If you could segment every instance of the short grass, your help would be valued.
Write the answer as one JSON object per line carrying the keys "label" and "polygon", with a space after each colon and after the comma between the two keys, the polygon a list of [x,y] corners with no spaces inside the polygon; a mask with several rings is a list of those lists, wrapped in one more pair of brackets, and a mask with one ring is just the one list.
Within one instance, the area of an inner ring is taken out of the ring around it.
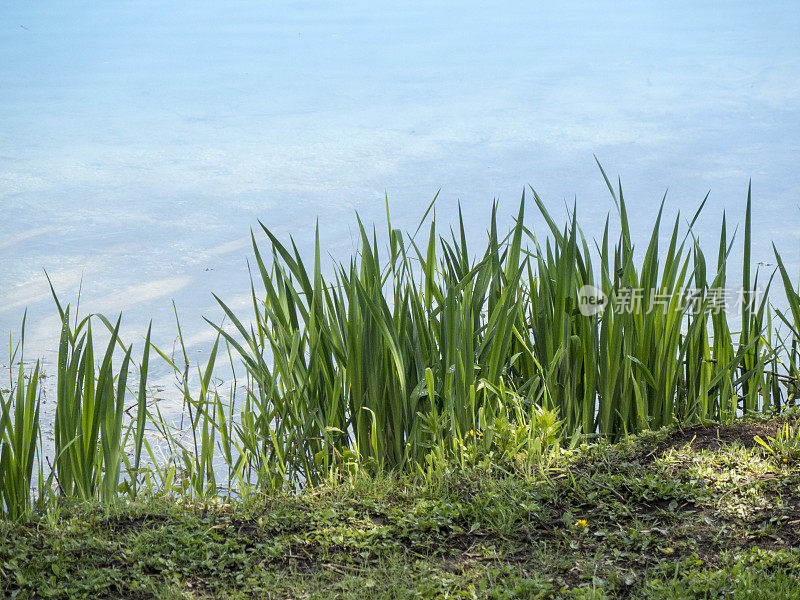
{"label": "short grass", "polygon": [[407,475],[360,476],[292,496],[274,493],[231,505],[196,505],[161,497],[104,510],[99,503],[61,504],[36,523],[24,525],[0,521],[0,596],[16,598],[332,598],[367,600],[373,598],[728,598],[777,599],[800,598],[800,461],[792,444],[779,447],[769,441],[784,423],[752,420],[721,428],[698,426],[647,433],[618,443],[587,446],[559,458],[546,472],[522,473],[509,464],[468,468],[439,465],[434,476],[424,478]]}

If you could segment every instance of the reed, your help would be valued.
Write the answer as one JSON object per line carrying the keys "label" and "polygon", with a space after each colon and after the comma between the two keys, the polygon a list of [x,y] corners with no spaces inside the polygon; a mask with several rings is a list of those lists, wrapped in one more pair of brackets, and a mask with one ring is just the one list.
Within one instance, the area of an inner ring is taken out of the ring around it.
{"label": "reed", "polygon": [[[781,338],[780,343],[785,357],[783,382],[787,385],[789,402],[794,403],[800,394],[800,297],[799,288],[792,284],[791,278],[780,255],[773,245],[781,280],[783,284],[788,307],[787,311],[775,310],[779,318],[789,329],[788,340]],[[773,377],[776,382],[781,379],[778,373],[777,366],[773,366]]]}
{"label": "reed", "polygon": [[[53,289],[53,295],[61,317],[62,328],[59,346],[54,429],[54,476],[61,495],[86,500],[100,499],[106,506],[115,501],[119,492],[122,467],[127,463],[126,447],[129,439],[133,437],[134,466],[128,469],[125,489],[130,489],[135,497],[146,419],[145,396],[151,332],[148,329],[140,375],[136,419],[129,423],[124,422],[125,400],[129,393],[127,385],[131,359],[132,346],[125,347],[119,338],[120,316],[114,325],[102,316],[98,316],[111,334],[98,367],[95,363],[94,344],[91,315],[70,327],[70,306],[63,309]],[[118,344],[122,350],[123,357],[118,371],[114,370],[113,361]]]}
{"label": "reed", "polygon": [[216,477],[213,466],[216,444],[215,440],[218,425],[224,430],[224,413],[217,414],[219,398],[215,390],[213,400],[211,396],[211,381],[219,344],[218,338],[213,347],[204,371],[198,370],[200,386],[197,398],[193,398],[190,392],[188,381],[184,380],[183,396],[188,412],[192,443],[191,447],[178,441],[186,481],[193,496],[200,499],[217,495]]}
{"label": "reed", "polygon": [[[538,409],[554,411],[563,422],[564,435],[618,436],[679,421],[731,420],[739,414],[779,408],[785,391],[767,372],[777,362],[766,292],[758,304],[748,303],[759,282],[750,275],[751,201],[748,193],[743,241],[741,331],[733,333],[720,301],[730,301],[726,272],[733,243],[723,218],[715,267],[709,268],[694,227],[705,200],[683,230],[679,214],[667,231],[667,247],[661,249],[663,200],[642,259],[635,254],[622,186],[614,186],[603,174],[617,209],[620,234],[612,241],[608,219],[602,240],[591,251],[574,210],[567,224],[560,228],[536,193],[523,194],[514,227],[502,238],[497,231],[497,205],[492,209],[488,238],[475,259],[467,240],[462,216],[449,236],[438,235],[435,215],[430,219],[426,242],[393,229],[387,207],[387,247],[384,257],[376,234],[358,221],[360,248],[349,262],[336,264],[332,278],[322,273],[318,233],[313,263],[307,266],[292,240],[286,246],[262,224],[270,249],[266,255],[252,234],[259,292],[251,285],[255,321],[247,325],[218,299],[235,332],[213,326],[239,354],[251,380],[238,429],[243,459],[262,487],[316,484],[332,466],[356,459],[360,465],[390,469],[421,465],[433,447],[457,455],[468,432],[491,429],[496,422],[520,422],[519,404],[495,391],[508,388],[529,414]],[[579,290],[586,285],[601,290],[608,303],[602,314],[581,314]],[[549,228],[549,236],[540,240],[523,224],[530,197]]]}
{"label": "reed", "polygon": [[[41,400],[39,382],[40,366],[38,360],[31,372],[26,376],[24,371],[22,353],[20,353],[18,371],[6,398],[0,390],[0,516],[12,520],[21,520],[30,516],[32,508],[31,486],[33,478],[35,458],[39,455],[40,439],[39,419]],[[10,363],[13,364],[16,352],[10,352]],[[25,319],[23,318],[23,336]]]}
{"label": "reed", "polygon": [[[38,363],[26,381],[21,365],[8,395],[0,393],[0,510],[5,518],[21,519],[32,514],[34,466],[39,456],[39,501],[51,501],[53,481],[59,496],[113,503],[122,492],[135,499],[142,489],[204,500],[221,494],[244,496],[264,489],[298,489],[359,469],[420,471],[427,479],[448,460],[463,464],[485,461],[524,469],[545,466],[561,445],[599,437],[615,440],[627,434],[676,422],[725,422],[752,412],[780,412],[797,402],[800,361],[800,297],[777,250],[777,271],[789,301],[787,312],[769,306],[771,279],[751,272],[751,198],[748,190],[742,240],[742,302],[735,317],[720,304],[731,300],[728,287],[730,256],[736,240],[723,216],[714,255],[708,258],[694,227],[706,200],[688,220],[664,224],[663,199],[643,253],[634,247],[623,188],[602,173],[616,208],[617,234],[607,217],[601,240],[587,242],[574,207],[565,224],[559,224],[533,189],[524,191],[510,230],[498,232],[498,205],[492,206],[486,238],[477,246],[468,238],[461,211],[454,228],[440,234],[432,202],[412,236],[393,227],[388,208],[383,242],[358,219],[359,252],[328,272],[323,270],[319,234],[309,264],[291,239],[285,244],[261,223],[266,245],[251,231],[254,265],[251,275],[252,322],[241,318],[217,297],[230,327],[210,323],[218,334],[207,363],[193,376],[178,322],[182,362],[152,345],[148,328],[135,392],[128,389],[129,372],[135,371],[131,347],[119,339],[120,319],[113,323],[99,315],[73,320],[52,291],[62,322],[57,371],[54,459],[48,478],[44,473],[39,428]],[[183,427],[165,422],[156,403],[149,409],[146,395],[151,348],[174,370],[183,403]],[[244,366],[246,382],[223,401],[214,373],[222,341],[233,371]],[[547,235],[538,238],[524,223],[532,208],[546,224]],[[91,325],[100,319],[111,338],[98,355]],[[586,311],[587,288],[605,301],[605,309]],[[167,458],[160,458],[146,431],[162,436]],[[133,399],[136,411],[126,419],[126,400]],[[763,285],[763,296],[755,304],[748,301]]]}

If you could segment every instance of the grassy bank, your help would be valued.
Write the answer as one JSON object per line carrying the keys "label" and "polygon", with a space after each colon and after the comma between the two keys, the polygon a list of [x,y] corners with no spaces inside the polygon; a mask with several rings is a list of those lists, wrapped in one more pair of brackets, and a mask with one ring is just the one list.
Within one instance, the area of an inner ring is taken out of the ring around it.
{"label": "grassy bank", "polygon": [[746,421],[728,426],[662,430],[612,444],[592,444],[554,458],[548,466],[531,472],[516,462],[442,463],[427,477],[400,474],[371,476],[362,472],[297,494],[271,493],[256,495],[241,503],[195,502],[174,494],[106,508],[95,502],[73,502],[50,508],[40,520],[25,525],[0,522],[0,596],[22,598],[398,598],[664,598],[800,599],[800,439],[794,421]]}

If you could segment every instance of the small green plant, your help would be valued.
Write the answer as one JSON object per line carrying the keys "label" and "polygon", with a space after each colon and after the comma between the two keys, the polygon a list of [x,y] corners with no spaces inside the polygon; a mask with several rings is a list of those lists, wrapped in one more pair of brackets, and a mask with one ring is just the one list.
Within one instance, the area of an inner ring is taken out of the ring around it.
{"label": "small green plant", "polygon": [[[213,497],[218,493],[213,465],[214,454],[216,446],[215,441],[218,426],[225,428],[225,422],[218,423],[219,398],[215,391],[213,399],[210,390],[211,378],[217,353],[219,338],[214,345],[205,369],[200,375],[200,389],[197,399],[192,398],[188,385],[184,384],[184,396],[189,415],[189,425],[192,435],[193,447],[189,448],[179,442],[186,480],[196,498]],[[220,413],[219,418],[224,420],[224,413]]]}
{"label": "small green plant", "polygon": [[754,436],[754,440],[766,451],[777,458],[782,459],[785,461],[795,459],[800,456],[800,427],[794,426],[787,423],[777,429],[775,436],[768,436],[766,441],[759,436]]}
{"label": "small green plant", "polygon": [[461,447],[463,458],[468,464],[505,465],[518,468],[546,465],[559,455],[562,420],[558,419],[557,411],[533,404],[505,386],[503,382],[497,387],[483,380],[478,389],[497,396],[499,405],[504,408],[503,413],[487,420],[483,411],[479,415],[479,428],[468,432]]}

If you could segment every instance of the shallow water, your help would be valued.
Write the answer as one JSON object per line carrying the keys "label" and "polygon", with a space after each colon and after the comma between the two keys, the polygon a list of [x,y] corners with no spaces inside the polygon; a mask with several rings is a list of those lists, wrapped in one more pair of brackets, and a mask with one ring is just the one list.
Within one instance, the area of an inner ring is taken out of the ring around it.
{"label": "shallow water", "polygon": [[639,239],[647,237],[660,198],[668,187],[668,214],[692,213],[709,189],[712,193],[698,229],[713,250],[723,209],[733,224],[742,222],[748,179],[753,178],[755,261],[773,262],[770,241],[774,239],[796,273],[800,235],[800,14],[794,2],[675,3],[659,8],[636,2],[501,3],[488,6],[473,2],[380,4],[375,2],[119,3],[108,5],[48,1],[7,5],[0,14],[0,282],[0,338],[16,337],[27,306],[26,356],[53,363],[59,322],[42,269],[47,269],[62,300],[74,303],[82,280],[80,312],[124,313],[123,338],[139,345],[152,318],[155,343],[169,349],[176,333],[171,300],[176,304],[192,357],[202,360],[214,335],[201,318],[221,319],[210,291],[247,313],[249,230],[259,220],[282,236],[294,235],[302,251],[310,250],[317,218],[325,251],[341,259],[352,253],[354,212],[382,227],[386,193],[396,226],[412,229],[439,188],[438,219],[451,220],[460,199],[472,236],[483,235],[492,200],[499,197],[503,214],[512,215],[524,185],[531,183],[559,216],[575,201],[587,234],[596,236],[612,203],[593,158],[595,153],[611,175],[621,175]]}

